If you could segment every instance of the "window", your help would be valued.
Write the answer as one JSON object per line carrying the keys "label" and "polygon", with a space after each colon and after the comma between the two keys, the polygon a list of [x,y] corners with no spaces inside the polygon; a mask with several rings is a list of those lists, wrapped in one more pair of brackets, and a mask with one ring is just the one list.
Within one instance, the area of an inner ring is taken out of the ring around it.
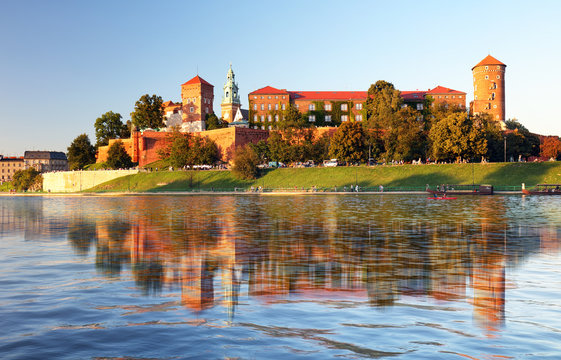
{"label": "window", "polygon": [[264,99],[264,96],[261,96],[261,99]]}
{"label": "window", "polygon": [[208,113],[208,107],[205,108],[205,113]]}
{"label": "window", "polygon": [[299,104],[297,104],[295,105],[298,110],[299,108]]}
{"label": "window", "polygon": [[476,92],[477,90],[477,84],[475,84],[474,89]]}
{"label": "window", "polygon": [[261,115],[260,117],[260,121],[263,122],[264,122],[264,115]]}
{"label": "window", "polygon": [[269,114],[267,117],[268,122],[271,122],[272,118],[271,114],[270,116]]}
{"label": "window", "polygon": [[272,126],[270,124],[268,127],[268,130],[272,130]]}
{"label": "window", "polygon": [[282,110],[285,110],[286,109],[286,105],[284,104],[282,104]]}
{"label": "window", "polygon": [[275,115],[275,122],[278,122],[279,120],[279,115],[277,115],[279,114]]}
{"label": "window", "polygon": [[362,110],[362,108],[363,104],[361,103],[357,103],[359,104],[356,104],[355,108],[358,110]]}
{"label": "window", "polygon": [[258,116],[256,115],[254,115],[254,122],[257,122],[258,120]]}
{"label": "window", "polygon": [[494,100],[495,98],[495,93],[492,93],[491,96],[491,100]]}
{"label": "window", "polygon": [[253,109],[256,110],[257,110],[257,104],[254,104]]}
{"label": "window", "polygon": [[265,130],[265,126],[261,126],[261,129],[264,130]]}
{"label": "window", "polygon": [[362,116],[363,115],[359,114],[355,116],[355,121],[362,121],[363,119],[362,120]]}
{"label": "window", "polygon": [[421,103],[417,103],[416,106],[417,110],[423,110],[423,104]]}
{"label": "window", "polygon": [[309,104],[309,109],[310,111],[314,111],[315,109],[315,104],[311,103],[313,104]]}
{"label": "window", "polygon": [[455,95],[453,95],[452,98],[455,99]]}
{"label": "window", "polygon": [[477,100],[477,95],[476,96],[475,94],[474,99]]}
{"label": "window", "polygon": [[325,109],[326,111],[330,111],[332,110],[332,106],[331,103],[327,103],[329,104],[325,104]]}
{"label": "window", "polygon": [[501,66],[497,65],[497,69],[500,69],[500,67]]}
{"label": "window", "polygon": [[257,99],[257,96],[255,96],[252,98]]}
{"label": "window", "polygon": [[268,99],[271,99],[271,96],[268,96]]}
{"label": "window", "polygon": [[499,79],[500,79],[500,75],[497,75],[496,78]]}
{"label": "window", "polygon": [[493,104],[493,108],[497,108],[497,107],[496,103],[494,106]]}
{"label": "window", "polygon": [[496,119],[499,119],[499,115],[496,115]]}
{"label": "window", "polygon": [[315,122],[315,115],[310,115],[309,118],[309,122]]}
{"label": "window", "polygon": [[330,115],[326,115],[325,118],[325,122],[331,122],[332,118],[332,116]]}
{"label": "window", "polygon": [[485,70],[488,70],[488,66],[485,66]]}
{"label": "window", "polygon": [[285,96],[282,96],[282,99],[285,99]]}
{"label": "window", "polygon": [[190,107],[190,112],[193,113],[194,111],[194,107]]}
{"label": "window", "polygon": [[489,77],[488,75],[485,75],[485,78],[486,80],[490,78]]}
{"label": "window", "polygon": [[494,81],[491,86],[491,89],[496,89],[497,87],[496,83]]}
{"label": "window", "polygon": [[264,110],[264,104],[261,104],[261,110]]}
{"label": "window", "polygon": [[279,103],[275,104],[275,110],[278,110],[278,104]]}
{"label": "window", "polygon": [[268,104],[268,110],[271,110],[271,104]]}
{"label": "window", "polygon": [[341,121],[344,122],[348,120],[348,116],[346,115],[342,115],[341,117]]}
{"label": "window", "polygon": [[274,97],[276,98],[274,99],[278,99],[278,95]]}
{"label": "window", "polygon": [[341,104],[341,110],[343,111],[347,111],[348,109],[348,105],[346,104]]}
{"label": "window", "polygon": [[449,96],[445,96],[446,100],[448,97]]}

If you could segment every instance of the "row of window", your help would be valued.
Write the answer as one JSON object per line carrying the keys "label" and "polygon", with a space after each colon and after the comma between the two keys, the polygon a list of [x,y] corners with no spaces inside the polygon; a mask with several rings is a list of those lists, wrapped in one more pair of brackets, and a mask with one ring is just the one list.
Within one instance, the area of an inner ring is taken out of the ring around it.
{"label": "row of window", "polygon": [[[489,75],[485,75],[485,79],[488,80],[489,80]],[[496,75],[496,79],[500,79],[500,75]],[[475,83],[475,78],[474,81]]]}
{"label": "row of window", "polygon": [[[463,96],[462,95],[458,95],[458,97],[460,100]],[[450,97],[447,95],[445,95],[444,98],[447,99]],[[454,99],[457,97],[454,95],[452,95],[451,98]],[[438,99],[440,99],[443,97],[440,95],[439,94]]]}
{"label": "row of window", "polygon": [[[485,66],[485,70],[489,70],[489,66]],[[500,66],[498,65],[497,64],[496,69],[500,69]]]}
{"label": "row of window", "polygon": [[[254,122],[265,122],[265,117],[264,115],[258,116],[259,115],[254,115]],[[355,114],[355,121],[361,121],[363,120],[363,116],[361,114],[357,114],[356,116]],[[314,115],[309,115],[308,118],[309,122],[315,122],[316,120],[316,116]],[[332,115],[325,115],[324,120],[326,122],[331,122],[332,120]],[[348,115],[341,115],[341,121],[343,122],[348,121]],[[268,122],[272,122],[273,118],[270,114],[266,118]],[[275,115],[274,117],[274,121],[277,122],[280,120],[279,115]],[[284,117],[283,115],[283,119],[284,121]]]}
{"label": "row of window", "polygon": [[[272,99],[272,96],[270,95],[267,96],[268,99]],[[275,99],[279,99],[279,96],[277,95],[274,96]],[[283,94],[282,99],[286,99],[286,95],[284,95]],[[266,98],[264,96],[260,96],[261,100],[262,99]],[[254,99],[259,99],[257,98],[259,97],[254,95]]]}
{"label": "row of window", "polygon": [[23,162],[16,163],[6,162],[7,163],[1,162],[1,167],[5,167],[3,166],[10,167],[12,164],[13,166],[14,167],[21,167],[23,164]]}
{"label": "row of window", "polygon": [[[312,103],[308,105],[308,110],[311,111],[315,111],[316,109],[316,104]],[[324,109],[326,111],[332,111],[332,104],[328,103],[330,104],[325,104]],[[345,103],[340,106],[341,111],[348,111],[348,104]],[[356,110],[361,110],[363,109],[363,105],[362,103],[358,103],[354,106]],[[272,104],[267,104],[267,110],[272,110],[273,107]],[[279,110],[279,104],[274,104],[274,110]],[[265,104],[260,104],[260,108],[261,110],[265,110]],[[281,104],[281,108],[282,110],[286,110],[286,104]],[[253,106],[253,110],[257,110],[258,108],[258,104],[254,104]],[[299,104],[296,104],[296,108],[299,109]]]}
{"label": "row of window", "polygon": [[[194,98],[187,98],[183,100],[188,103],[196,103],[197,99],[197,97],[192,97]],[[212,103],[211,99],[207,98],[203,98],[203,104],[212,104]]]}

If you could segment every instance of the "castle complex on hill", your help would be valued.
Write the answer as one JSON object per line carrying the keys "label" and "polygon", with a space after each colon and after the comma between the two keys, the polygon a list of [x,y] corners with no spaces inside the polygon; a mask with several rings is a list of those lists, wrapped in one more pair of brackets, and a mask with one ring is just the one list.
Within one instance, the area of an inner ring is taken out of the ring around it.
{"label": "castle complex on hill", "polygon": [[[183,132],[188,132],[211,138],[220,148],[223,160],[228,161],[236,147],[268,138],[268,131],[278,129],[284,120],[284,112],[291,104],[306,116],[308,121],[316,126],[333,128],[346,121],[363,121],[367,119],[366,108],[367,91],[290,91],[267,86],[249,93],[248,100],[249,110],[242,110],[238,85],[235,80],[235,75],[230,64],[221,102],[221,118],[228,123],[229,128],[206,131],[205,122],[207,116],[213,114],[214,94],[214,86],[197,75],[181,85],[181,103],[166,101],[163,105],[166,129],[162,131],[146,130],[141,132],[133,131],[130,139],[122,139],[129,155],[142,166],[158,159],[157,150],[166,146],[166,132],[177,126]],[[489,55],[472,68],[474,88],[474,99],[470,104],[470,112],[475,114],[487,113],[504,127],[505,115],[505,64]],[[425,91],[401,91],[404,105],[423,112],[429,98],[433,104],[451,105],[466,108],[466,93],[441,86]],[[108,146],[99,148],[97,162],[104,162],[107,158]]]}

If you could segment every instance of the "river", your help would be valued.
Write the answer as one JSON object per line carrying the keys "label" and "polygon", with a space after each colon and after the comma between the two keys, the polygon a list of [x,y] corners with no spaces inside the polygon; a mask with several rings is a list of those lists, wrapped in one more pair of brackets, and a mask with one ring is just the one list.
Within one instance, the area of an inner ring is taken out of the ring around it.
{"label": "river", "polygon": [[329,358],[454,359],[557,359],[561,357],[561,197],[501,196],[461,197],[456,200],[430,200],[423,195],[312,195],[153,196],[0,197],[0,357],[6,359],[324,359]]}

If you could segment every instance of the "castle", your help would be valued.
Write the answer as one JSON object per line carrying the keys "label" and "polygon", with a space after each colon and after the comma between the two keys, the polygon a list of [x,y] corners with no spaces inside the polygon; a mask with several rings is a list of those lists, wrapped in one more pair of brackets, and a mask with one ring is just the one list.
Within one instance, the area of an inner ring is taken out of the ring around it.
{"label": "castle", "polygon": [[[277,130],[284,119],[284,111],[293,106],[306,115],[308,122],[318,127],[333,128],[346,121],[366,121],[366,107],[367,91],[290,91],[269,86],[250,92],[248,96],[249,111],[242,110],[238,85],[235,80],[235,75],[230,64],[224,86],[221,104],[221,118],[229,124],[229,128],[206,131],[205,122],[207,116],[213,114],[214,94],[214,86],[198,75],[181,85],[181,105],[167,100],[163,105],[166,129],[162,131],[133,131],[130,139],[121,139],[133,161],[142,166],[159,159],[156,151],[166,146],[166,131],[178,126],[180,131],[193,133],[210,138],[218,144],[224,161],[229,161],[236,147],[268,138],[269,130]],[[505,73],[506,65],[489,55],[472,68],[474,88],[474,99],[470,104],[470,110],[474,115],[487,113],[504,127],[505,115]],[[409,106],[418,111],[423,111],[429,98],[433,105],[441,104],[447,106],[451,105],[466,108],[466,93],[441,86],[424,91],[400,91],[404,106]],[[109,146],[99,148],[97,162],[106,161]],[[117,140],[110,140],[110,145]]]}

